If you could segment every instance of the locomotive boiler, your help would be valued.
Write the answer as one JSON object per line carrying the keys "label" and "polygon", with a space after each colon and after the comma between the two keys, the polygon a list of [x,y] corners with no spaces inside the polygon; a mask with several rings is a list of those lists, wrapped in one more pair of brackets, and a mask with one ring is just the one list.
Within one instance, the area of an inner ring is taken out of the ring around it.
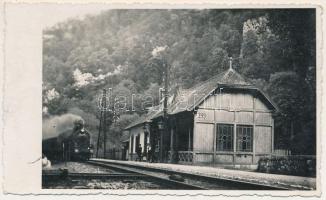
{"label": "locomotive boiler", "polygon": [[90,135],[88,131],[84,127],[84,120],[77,120],[74,122],[74,126],[72,130],[71,129],[63,132],[57,137],[46,139],[42,141],[42,151],[45,156],[50,160],[57,161],[82,161],[89,160],[93,153],[93,148],[91,144]]}

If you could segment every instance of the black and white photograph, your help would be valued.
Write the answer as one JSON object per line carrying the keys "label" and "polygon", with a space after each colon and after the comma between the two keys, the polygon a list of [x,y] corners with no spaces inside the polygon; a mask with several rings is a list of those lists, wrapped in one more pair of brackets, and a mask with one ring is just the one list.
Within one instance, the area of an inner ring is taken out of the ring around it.
{"label": "black and white photograph", "polygon": [[316,190],[317,137],[316,126],[316,59],[316,8],[278,8],[269,9],[213,8],[193,9],[100,9],[94,12],[63,16],[58,22],[46,26],[42,31],[42,136],[41,169],[42,189],[153,190]]}
{"label": "black and white photograph", "polygon": [[324,199],[326,186],[324,173],[326,164],[325,155],[325,99],[326,88],[324,63],[326,52],[326,3],[318,0],[280,0],[261,2],[257,0],[246,1],[182,0],[142,0],[138,2],[122,0],[94,1],[62,0],[42,0],[35,2],[3,0],[0,4],[0,118],[1,135],[0,140],[0,199],[52,199],[87,200],[91,198],[111,198],[115,200],[136,198],[140,200],[157,199],[245,199]]}

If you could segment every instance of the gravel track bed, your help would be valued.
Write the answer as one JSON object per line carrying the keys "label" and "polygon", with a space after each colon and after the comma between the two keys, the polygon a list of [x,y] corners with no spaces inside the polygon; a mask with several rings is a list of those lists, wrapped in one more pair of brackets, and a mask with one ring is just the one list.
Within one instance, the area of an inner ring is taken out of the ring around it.
{"label": "gravel track bed", "polygon": [[65,163],[60,163],[53,165],[52,166],[49,170],[64,169],[68,169],[68,172],[83,173],[115,173],[115,171],[113,170],[98,166],[95,166],[90,164],[77,162],[69,162]]}
{"label": "gravel track bed", "polygon": [[133,179],[127,180],[104,180],[92,179],[88,180],[80,179],[75,179],[73,180],[57,181],[49,183],[48,183],[42,187],[45,189],[110,189],[114,190],[117,189],[133,189],[137,190],[146,189],[170,189],[166,187],[167,186],[157,184],[150,181],[142,180],[137,180]]}

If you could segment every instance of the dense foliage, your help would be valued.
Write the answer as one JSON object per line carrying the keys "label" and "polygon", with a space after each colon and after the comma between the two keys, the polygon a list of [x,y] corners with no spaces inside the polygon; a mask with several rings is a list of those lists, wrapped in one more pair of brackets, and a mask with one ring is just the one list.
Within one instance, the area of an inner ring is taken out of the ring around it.
{"label": "dense foliage", "polygon": [[163,67],[153,59],[158,51],[163,50],[170,67],[170,89],[177,85],[186,88],[205,80],[227,68],[229,55],[234,58],[234,68],[268,93],[279,106],[282,111],[276,115],[276,148],[290,148],[294,153],[307,154],[315,154],[316,117],[315,32],[315,13],[313,9],[282,10],[111,10],[96,16],[87,16],[84,20],[71,19],[44,30],[43,55],[43,113],[45,118],[70,112],[83,117],[94,138],[97,133],[99,113],[97,105],[98,98],[103,88],[113,88],[111,92],[113,99],[122,95],[129,96],[137,94],[132,101],[128,98],[126,106],[121,105],[127,112],[117,108],[114,114],[110,113],[108,121],[110,142],[118,145],[123,127],[144,112],[144,109],[136,109],[136,113],[131,111],[134,107],[143,108],[144,96],[152,96],[155,105],[159,103],[159,90],[163,82]]}

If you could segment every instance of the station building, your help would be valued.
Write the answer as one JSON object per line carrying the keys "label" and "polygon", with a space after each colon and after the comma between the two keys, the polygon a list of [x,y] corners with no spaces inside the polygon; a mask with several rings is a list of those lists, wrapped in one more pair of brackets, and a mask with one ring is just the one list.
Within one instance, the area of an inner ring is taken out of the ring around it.
{"label": "station building", "polygon": [[259,89],[230,67],[229,69],[211,78],[188,89],[179,89],[173,94],[169,98],[167,123],[164,123],[165,127],[162,128],[163,113],[162,106],[158,106],[149,111],[148,113],[132,123],[124,130],[129,132],[128,157],[129,161],[137,158],[137,147],[141,146],[142,150],[143,160],[148,159],[148,150],[152,149],[156,156],[157,162],[167,162],[187,164],[204,165],[227,166],[238,168],[255,168],[260,158],[269,156],[273,153],[274,141],[274,124],[273,113],[278,110],[276,105]]}

